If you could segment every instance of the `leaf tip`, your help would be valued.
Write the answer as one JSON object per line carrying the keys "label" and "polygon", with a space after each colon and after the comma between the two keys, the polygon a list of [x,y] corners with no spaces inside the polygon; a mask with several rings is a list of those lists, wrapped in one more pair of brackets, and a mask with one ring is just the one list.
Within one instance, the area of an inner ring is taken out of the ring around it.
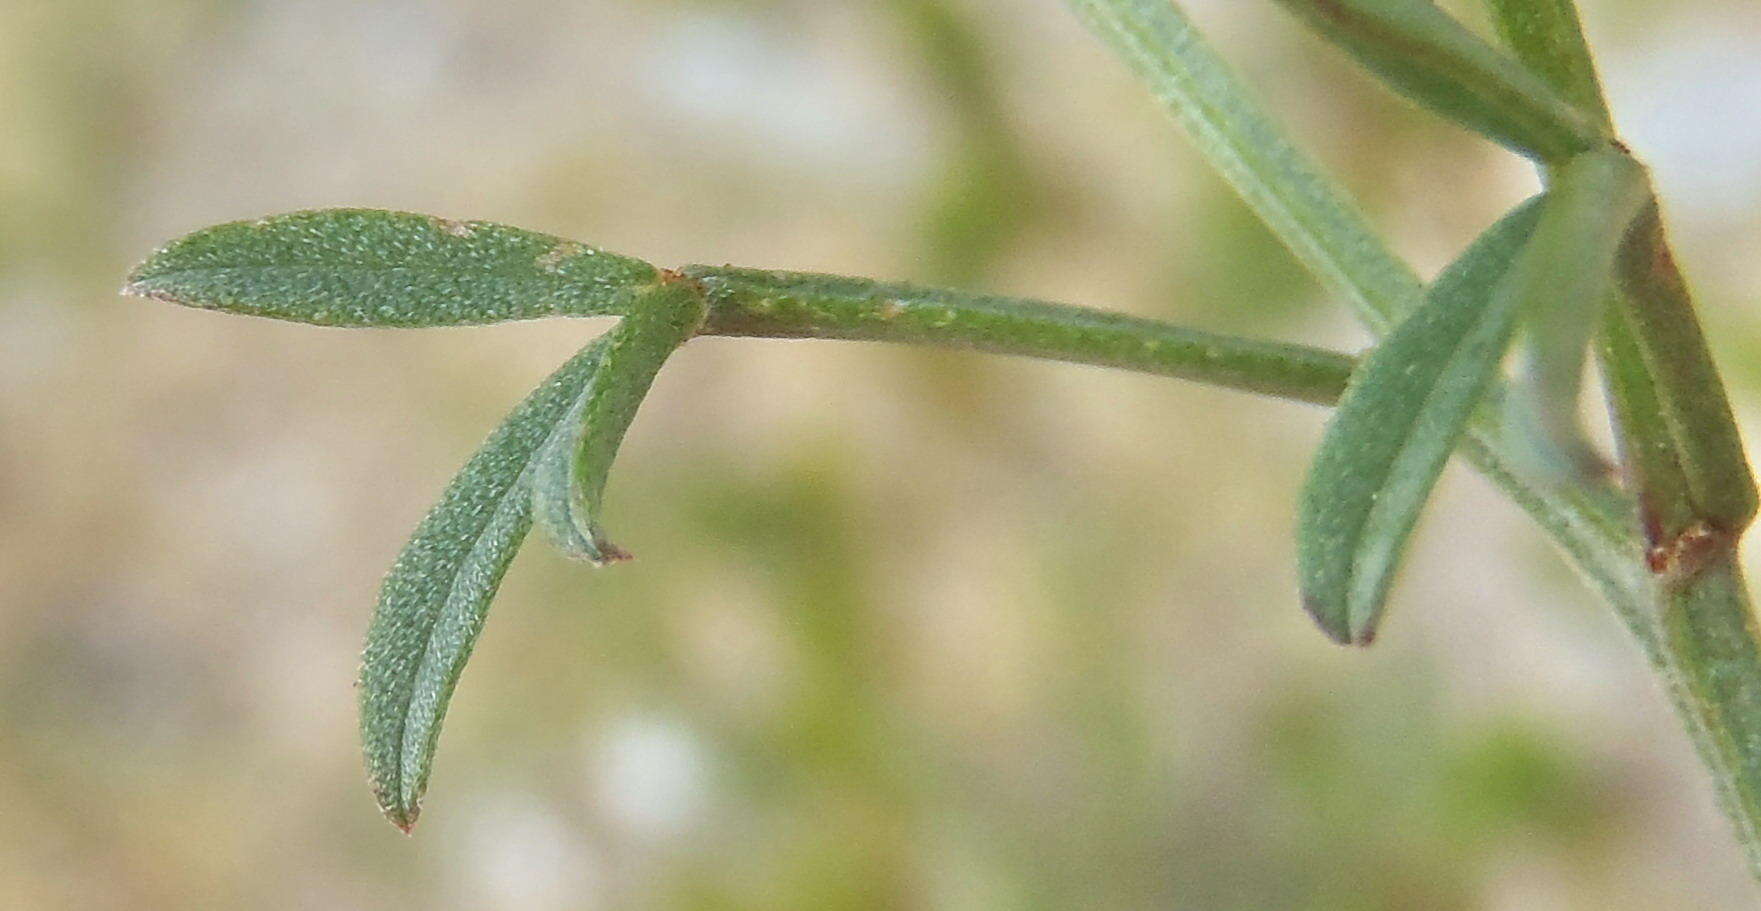
{"label": "leaf tip", "polygon": [[588,559],[595,567],[603,567],[633,561],[634,555],[608,540],[596,536],[593,542],[597,552]]}
{"label": "leaf tip", "polygon": [[1330,609],[1328,602],[1321,597],[1305,593],[1302,597],[1303,607],[1325,635],[1336,644],[1344,646],[1367,646],[1373,644],[1377,634],[1375,623],[1354,624],[1345,618],[1345,612]]}
{"label": "leaf tip", "polygon": [[402,808],[385,808],[385,814],[388,820],[405,836],[413,836],[413,830],[418,820],[419,812],[419,807],[411,806],[406,810]]}
{"label": "leaf tip", "polygon": [[377,778],[369,778],[380,811],[384,818],[405,835],[412,835],[421,810],[419,797],[406,797],[396,789],[387,789],[382,787]]}
{"label": "leaf tip", "polygon": [[125,284],[119,290],[118,295],[170,303],[184,303],[166,289],[152,286],[141,274],[141,268],[137,267],[125,280]]}
{"label": "leaf tip", "polygon": [[369,763],[369,784],[381,813],[387,821],[406,835],[411,835],[420,815],[420,793],[407,793],[395,784],[388,788],[378,769],[374,768],[370,758]]}

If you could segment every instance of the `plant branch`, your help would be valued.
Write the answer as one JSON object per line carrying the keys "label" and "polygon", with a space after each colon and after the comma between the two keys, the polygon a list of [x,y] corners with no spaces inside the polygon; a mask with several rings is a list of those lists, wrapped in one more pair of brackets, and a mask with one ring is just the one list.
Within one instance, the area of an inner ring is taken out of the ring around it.
{"label": "plant branch", "polygon": [[[1221,336],[1110,312],[1043,302],[832,276],[698,265],[680,270],[703,286],[711,308],[701,334],[717,336],[870,340],[967,349],[1113,367],[1324,404],[1335,402],[1356,364],[1345,354],[1303,346]],[[1499,420],[1506,391],[1494,388],[1462,445],[1462,454],[1536,521],[1612,606],[1648,656],[1656,657],[1659,647],[1641,545],[1631,528],[1632,503],[1608,486],[1538,484],[1518,473],[1513,454],[1529,444]]]}
{"label": "plant branch", "polygon": [[[1736,540],[1755,513],[1755,490],[1722,384],[1706,348],[1685,283],[1673,261],[1654,200],[1623,246],[1620,264],[1622,292],[1604,319],[1599,356],[1613,414],[1624,474],[1640,501],[1637,519],[1647,544],[1646,564],[1652,575],[1631,593],[1647,600],[1639,620],[1657,630],[1653,636],[1639,635],[1705,765],[1752,870],[1761,877],[1761,637],[1735,555]],[[1484,0],[1506,42],[1527,66],[1605,124],[1611,120],[1573,0]]]}
{"label": "plant branch", "polygon": [[[1419,305],[1424,289],[1416,275],[1379,237],[1344,191],[1289,140],[1177,6],[1167,0],[1068,0],[1080,17],[1125,60],[1191,135],[1197,148],[1323,284],[1346,302],[1372,331],[1381,336]],[[1655,651],[1653,624],[1643,619],[1643,601],[1636,599],[1630,558],[1642,550],[1626,518],[1633,509],[1609,484],[1554,484],[1523,469],[1530,443],[1498,417],[1505,409],[1487,406],[1474,421],[1462,450],[1467,459],[1525,510],[1547,532],[1597,590],[1609,598],[1648,653]],[[1501,383],[1488,392],[1489,401],[1505,399]]]}
{"label": "plant branch", "polygon": [[1332,404],[1342,392],[1356,362],[1349,355],[1301,345],[1223,336],[1112,312],[1046,302],[829,275],[692,265],[681,271],[704,288],[710,311],[701,334],[752,337],[870,340],[967,349],[1114,367],[1321,404]]}

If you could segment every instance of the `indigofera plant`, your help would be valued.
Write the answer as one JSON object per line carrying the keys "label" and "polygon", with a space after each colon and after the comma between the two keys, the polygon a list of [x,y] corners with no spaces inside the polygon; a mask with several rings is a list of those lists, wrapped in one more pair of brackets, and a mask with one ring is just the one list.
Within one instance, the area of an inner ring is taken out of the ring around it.
{"label": "indigofera plant", "polygon": [[[1752,864],[1761,872],[1761,649],[1734,547],[1756,510],[1756,492],[1725,396],[1669,250],[1648,175],[1614,133],[1572,0],[1486,0],[1505,47],[1498,48],[1427,0],[1278,0],[1406,97],[1536,162],[1544,190],[1494,223],[1427,287],[1380,239],[1338,185],[1292,144],[1170,0],[1070,0],[1078,15],[1139,74],[1211,161],[1302,262],[1382,340],[1361,357],[1301,345],[1228,337],[1103,310],[856,278],[699,265],[669,270],[573,241],[489,223],[354,208],[302,212],[207,228],[167,245],[130,274],[127,293],[191,306],[336,327],[430,327],[549,317],[617,316],[620,321],[555,372],[506,419],[453,481],[390,570],[369,628],[359,691],[367,767],[382,810],[406,831],[416,822],[446,708],[509,561],[535,522],[563,553],[599,565],[628,558],[601,530],[602,493],[618,446],[658,371],[673,352],[698,335],[895,341],[1102,365],[1336,406],[1298,503],[1298,574],[1304,607],[1341,644],[1373,640],[1402,551],[1450,454],[1460,453],[1529,513],[1616,610],[1663,681],[1710,771]],[[1591,362],[1601,375],[1619,451],[1601,455],[1579,424],[1582,376]],[[1515,345],[1521,369],[1500,370]]]}

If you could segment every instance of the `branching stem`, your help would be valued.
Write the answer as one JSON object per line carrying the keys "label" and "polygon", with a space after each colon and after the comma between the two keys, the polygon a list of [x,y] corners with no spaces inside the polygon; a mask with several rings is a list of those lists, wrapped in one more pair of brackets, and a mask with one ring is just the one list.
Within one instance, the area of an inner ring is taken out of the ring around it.
{"label": "branching stem", "polygon": [[691,265],[682,272],[702,285],[711,307],[703,334],[752,337],[870,340],[967,349],[1114,367],[1321,404],[1332,404],[1342,392],[1356,361],[1349,355],[1307,346],[1224,336],[1117,313],[1060,304],[827,275]]}

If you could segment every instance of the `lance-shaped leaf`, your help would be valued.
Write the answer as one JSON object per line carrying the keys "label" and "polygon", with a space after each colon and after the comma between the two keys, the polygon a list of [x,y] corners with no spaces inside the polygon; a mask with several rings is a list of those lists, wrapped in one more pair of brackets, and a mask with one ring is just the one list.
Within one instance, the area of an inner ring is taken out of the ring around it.
{"label": "lance-shaped leaf", "polygon": [[1579,395],[1588,349],[1607,309],[1616,257],[1629,228],[1649,198],[1649,186],[1643,167],[1624,153],[1611,150],[1578,156],[1549,174],[1549,223],[1556,226],[1547,254],[1553,261],[1542,268],[1550,275],[1546,297],[1524,314],[1529,343],[1519,417],[1533,423],[1545,470],[1567,478],[1592,472],[1602,463],[1583,432],[1578,415]]}
{"label": "lance-shaped leaf", "polygon": [[658,270],[644,262],[549,235],[486,222],[448,220],[426,215],[366,209],[330,209],[299,212],[220,225],[192,233],[162,248],[130,274],[124,292],[189,306],[329,326],[410,328],[477,324],[552,316],[585,316],[627,312],[635,295],[658,280]]}
{"label": "lance-shaped leaf", "polygon": [[1431,286],[1422,305],[1373,350],[1359,367],[1328,426],[1301,496],[1297,523],[1299,575],[1305,606],[1328,635],[1341,643],[1366,644],[1373,639],[1389,577],[1425,501],[1509,343],[1516,315],[1515,297],[1505,285],[1514,260],[1533,230],[1541,207],[1534,200],[1511,212],[1479,237]]}
{"label": "lance-shaped leaf", "polygon": [[359,686],[362,737],[367,768],[379,805],[393,823],[408,832],[416,821],[444,714],[457,681],[475,643],[500,580],[531,525],[529,482],[533,460],[581,397],[608,344],[603,336],[562,366],[518,406],[457,475],[401,553],[384,582],[367,637]]}
{"label": "lance-shaped leaf", "polygon": [[1626,315],[1634,330],[1633,339],[1651,375],[1656,404],[1673,440],[1691,499],[1700,517],[1725,534],[1739,534],[1755,517],[1758,504],[1756,487],[1722,381],[1710,354],[1683,275],[1670,252],[1657,204],[1651,203],[1639,217],[1620,252],[1616,266],[1625,294]]}
{"label": "lance-shaped leaf", "polygon": [[1550,83],[1580,109],[1593,115],[1606,127],[1610,119],[1590,50],[1583,33],[1574,0],[1483,0],[1499,33],[1518,59],[1532,71]]}
{"label": "lance-shaped leaf", "polygon": [[1561,161],[1608,141],[1606,130],[1596,114],[1578,109],[1548,82],[1475,35],[1429,0],[1278,0],[1398,90],[1439,113],[1522,154],[1543,160]]}
{"label": "lance-shaped leaf", "polygon": [[570,556],[601,565],[630,558],[605,536],[598,523],[605,482],[623,437],[662,364],[701,326],[705,311],[704,297],[686,283],[665,283],[636,302],[633,311],[605,336],[599,362],[560,426],[538,454],[533,470],[532,493],[535,520],[557,547]]}

